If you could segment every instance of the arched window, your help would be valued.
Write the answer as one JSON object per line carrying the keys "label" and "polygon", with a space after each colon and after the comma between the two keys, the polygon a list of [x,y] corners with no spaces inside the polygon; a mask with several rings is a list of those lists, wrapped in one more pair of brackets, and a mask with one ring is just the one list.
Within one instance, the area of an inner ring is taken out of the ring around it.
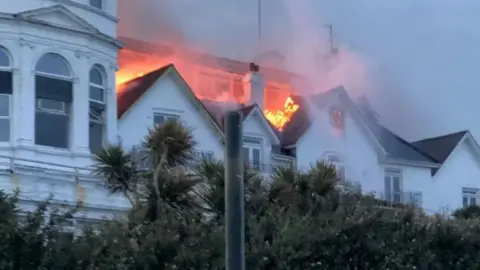
{"label": "arched window", "polygon": [[35,69],[35,80],[36,110],[35,119],[35,144],[40,145],[63,148],[69,148],[70,130],[70,113],[73,96],[73,87],[71,79],[72,75],[68,63],[62,56],[52,53],[47,53],[40,58],[36,64]]}
{"label": "arched window", "polygon": [[11,116],[12,112],[11,107],[11,98],[13,91],[13,80],[11,68],[11,59],[10,55],[7,50],[0,46],[0,142],[6,142],[10,141],[11,125]]}
{"label": "arched window", "polygon": [[105,70],[100,65],[96,65],[90,70],[89,81],[89,95],[90,99],[89,106],[89,113],[90,117],[89,124],[89,144],[91,152],[95,152],[103,147],[105,126],[104,115],[106,106],[105,97]]}

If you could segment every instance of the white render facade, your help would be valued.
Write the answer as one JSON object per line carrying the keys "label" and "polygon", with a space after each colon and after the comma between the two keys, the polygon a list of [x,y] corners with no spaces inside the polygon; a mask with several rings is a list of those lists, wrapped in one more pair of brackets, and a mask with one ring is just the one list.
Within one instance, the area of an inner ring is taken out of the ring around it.
{"label": "white render facade", "polygon": [[102,1],[109,6],[99,8],[90,5],[89,0],[69,1],[43,0],[21,0],[17,1],[1,1],[0,7],[0,85],[0,187],[8,192],[20,187],[22,201],[19,207],[30,208],[36,201],[45,199],[52,193],[59,203],[75,204],[77,200],[83,200],[91,218],[111,215],[116,210],[126,210],[124,198],[107,197],[106,189],[99,188],[100,183],[91,173],[88,168],[92,163],[91,149],[96,149],[104,143],[117,141],[117,128],[115,84],[115,73],[117,69],[117,54],[122,45],[116,39],[116,1]]}
{"label": "white render facade", "polygon": [[[121,45],[116,38],[116,1],[84,0],[18,0],[0,2],[0,111],[0,188],[10,192],[19,187],[21,194],[21,208],[30,209],[39,201],[53,194],[56,201],[73,205],[79,200],[84,201],[86,210],[83,214],[89,219],[111,217],[128,209],[129,202],[120,196],[109,196],[99,179],[91,174],[92,151],[105,144],[120,141],[127,149],[138,145],[147,133],[148,129],[168,117],[174,117],[191,127],[198,144],[196,151],[200,157],[223,159],[223,135],[220,120],[210,115],[174,67],[161,76],[122,114],[118,115],[118,100],[115,83],[119,50]],[[406,146],[411,151],[417,151],[398,137],[392,137],[395,143],[382,141],[385,137],[376,135],[349,99],[342,92],[321,105],[313,101],[309,105],[309,113],[315,116],[310,125],[294,143],[282,145],[283,138],[268,124],[260,107],[251,104],[262,104],[264,83],[253,83],[248,79],[260,77],[246,74],[243,86],[252,90],[248,111],[244,110],[244,154],[256,169],[267,176],[275,166],[294,166],[299,169],[306,169],[316,160],[326,160],[334,164],[346,180],[357,183],[364,193],[374,192],[378,197],[396,202],[415,203],[430,211],[437,211],[444,207],[454,209],[463,206],[466,199],[470,204],[480,193],[480,166],[478,146],[473,138],[463,141],[447,160],[442,161],[425,157],[405,158],[396,151]],[[332,127],[330,116],[332,105],[344,108],[344,125],[341,134]]]}

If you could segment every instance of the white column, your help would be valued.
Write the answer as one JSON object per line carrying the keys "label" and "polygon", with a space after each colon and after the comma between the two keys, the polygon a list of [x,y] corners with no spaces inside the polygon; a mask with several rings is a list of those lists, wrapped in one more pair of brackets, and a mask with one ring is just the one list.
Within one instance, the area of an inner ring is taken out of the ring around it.
{"label": "white column", "polygon": [[14,119],[13,128],[14,144],[29,147],[34,146],[35,126],[35,66],[32,66],[32,60],[34,56],[33,44],[25,41],[20,42],[19,55],[15,56],[20,58],[18,69],[14,73],[13,109]]}
{"label": "white column", "polygon": [[89,143],[89,91],[88,87],[89,83],[89,68],[88,60],[84,57],[79,57],[75,64],[77,73],[73,83],[73,99],[72,104],[71,127],[71,149],[74,153],[83,154],[90,154]]}
{"label": "white column", "polygon": [[108,78],[106,96],[106,110],[105,119],[106,125],[105,129],[106,141],[111,144],[114,144],[118,142],[118,136],[117,113],[117,104],[116,87],[115,83],[116,79],[115,74],[118,68],[115,64],[111,63],[107,69],[108,74]]}

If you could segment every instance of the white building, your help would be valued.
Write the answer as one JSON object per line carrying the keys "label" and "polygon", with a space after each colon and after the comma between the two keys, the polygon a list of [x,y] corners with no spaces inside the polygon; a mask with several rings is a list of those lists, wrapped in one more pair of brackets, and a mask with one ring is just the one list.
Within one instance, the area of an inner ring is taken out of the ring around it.
{"label": "white building", "polygon": [[[365,193],[374,192],[380,197],[393,202],[414,203],[434,212],[445,206],[452,209],[478,201],[480,162],[478,145],[468,132],[447,136],[456,138],[453,143],[437,138],[408,143],[367,117],[341,87],[310,97],[293,97],[301,107],[280,133],[263,115],[263,106],[267,99],[273,100],[285,83],[265,82],[264,78],[275,74],[285,80],[288,76],[278,71],[249,69],[249,64],[224,59],[215,63],[226,63],[225,73],[218,78],[211,74],[205,77],[207,68],[184,76],[195,76],[200,84],[188,85],[174,65],[168,65],[125,84],[117,97],[115,85],[115,73],[117,69],[117,54],[122,45],[116,36],[116,1],[86,0],[18,0],[0,2],[0,125],[0,188],[9,191],[21,188],[21,208],[29,209],[52,193],[59,202],[73,204],[79,200],[84,201],[86,218],[98,218],[119,213],[129,208],[128,200],[119,196],[108,196],[101,180],[93,176],[89,168],[92,163],[91,151],[108,142],[113,143],[120,137],[124,146],[128,148],[138,145],[151,127],[167,118],[176,118],[193,128],[199,156],[223,159],[223,115],[227,109],[236,108],[242,111],[244,116],[244,155],[256,169],[268,175],[275,166],[294,166],[302,170],[322,158],[334,164],[345,179],[359,184]],[[242,106],[198,98],[190,87],[202,87],[204,92],[239,93],[251,92]]]}
{"label": "white building", "polygon": [[45,199],[53,192],[56,200],[73,204],[79,199],[85,200],[90,219],[112,214],[112,210],[125,210],[124,198],[106,197],[107,193],[87,168],[92,162],[90,149],[98,147],[104,142],[115,142],[117,138],[117,114],[115,88],[115,74],[117,67],[117,54],[122,45],[116,38],[116,1],[73,0],[69,1],[45,0],[0,1],[0,167],[0,188],[9,191],[21,187],[21,208],[33,207],[35,201]]}

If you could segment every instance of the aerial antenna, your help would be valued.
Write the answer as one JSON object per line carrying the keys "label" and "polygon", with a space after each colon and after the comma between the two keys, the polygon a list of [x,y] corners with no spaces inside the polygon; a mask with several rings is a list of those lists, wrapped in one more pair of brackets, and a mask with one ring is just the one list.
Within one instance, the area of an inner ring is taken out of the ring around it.
{"label": "aerial antenna", "polygon": [[329,40],[328,38],[329,46],[329,50],[331,54],[335,53],[336,51],[333,44],[333,25],[331,24],[324,24],[324,27],[328,28],[329,34]]}
{"label": "aerial antenna", "polygon": [[258,26],[257,24],[258,42],[258,46],[259,54],[261,53],[262,43],[262,5],[261,0],[258,0],[257,3],[257,12],[258,12],[257,16],[257,20]]}

